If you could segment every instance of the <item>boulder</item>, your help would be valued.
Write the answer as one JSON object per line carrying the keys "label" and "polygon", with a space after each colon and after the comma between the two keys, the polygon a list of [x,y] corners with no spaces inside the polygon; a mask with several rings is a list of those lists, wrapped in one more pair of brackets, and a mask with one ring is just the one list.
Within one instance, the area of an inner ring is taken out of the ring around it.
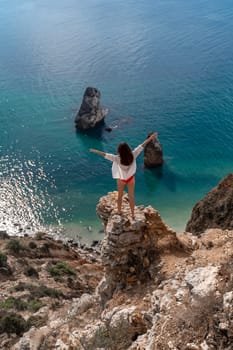
{"label": "boulder", "polygon": [[184,279],[187,284],[189,287],[192,294],[200,297],[207,296],[212,292],[216,291],[217,281],[217,276],[219,271],[219,267],[215,266],[206,266],[204,267],[199,267],[190,271],[185,275]]}
{"label": "boulder", "polygon": [[[158,139],[158,137],[147,144],[144,148],[144,163],[145,167],[149,168],[153,168],[159,166],[161,166],[163,163],[163,154],[162,147]],[[150,133],[149,133],[148,137],[152,134]]]}
{"label": "boulder", "polygon": [[214,188],[200,201],[195,205],[192,211],[191,217],[186,226],[186,231],[191,232],[194,234],[198,234],[203,233],[206,229],[210,228],[233,229],[233,174],[230,174],[225,178]]}
{"label": "boulder", "polygon": [[95,88],[91,87],[88,87],[85,92],[84,94],[82,103],[80,108],[75,118],[76,127],[81,130],[85,130],[93,128],[98,124],[103,121],[107,113],[106,109],[101,108],[100,103],[100,91]]}

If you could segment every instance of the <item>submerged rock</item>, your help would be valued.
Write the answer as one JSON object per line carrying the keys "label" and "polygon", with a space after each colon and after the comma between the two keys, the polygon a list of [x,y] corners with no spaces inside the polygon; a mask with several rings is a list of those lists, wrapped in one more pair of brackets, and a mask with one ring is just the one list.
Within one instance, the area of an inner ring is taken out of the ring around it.
{"label": "submerged rock", "polygon": [[214,188],[200,201],[195,205],[192,211],[191,217],[186,226],[186,231],[191,232],[195,234],[202,233],[208,228],[212,228],[233,229],[233,174],[230,174],[225,178]]}
{"label": "submerged rock", "polygon": [[95,88],[91,87],[88,87],[85,91],[83,98],[83,100],[80,108],[75,118],[76,127],[81,130],[86,130],[94,127],[99,123],[103,121],[107,113],[106,109],[101,108],[100,103],[100,97],[101,95],[99,90]]}

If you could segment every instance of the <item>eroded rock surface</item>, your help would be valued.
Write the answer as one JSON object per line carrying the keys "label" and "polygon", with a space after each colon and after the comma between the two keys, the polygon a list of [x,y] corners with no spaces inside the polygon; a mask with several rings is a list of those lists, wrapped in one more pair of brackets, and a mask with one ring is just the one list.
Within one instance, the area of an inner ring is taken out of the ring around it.
{"label": "eroded rock surface", "polygon": [[[105,237],[102,244],[101,257],[98,251],[92,250],[75,249],[47,237],[34,239],[26,238],[20,240],[21,246],[10,243],[8,239],[0,239],[1,265],[9,264],[12,274],[1,279],[0,349],[9,350],[48,350],[53,349],[108,350],[232,350],[233,338],[233,230],[211,229],[205,231],[200,237],[189,232],[185,232],[177,234],[162,221],[158,212],[151,207],[136,206],[135,221],[131,219],[127,196],[124,197],[122,216],[115,213],[117,193],[113,192],[101,198],[96,211],[103,221],[105,228]],[[13,316],[18,315],[18,319],[14,318],[15,323],[5,323],[5,314]],[[32,273],[33,269],[37,271],[36,275]]]}
{"label": "eroded rock surface", "polygon": [[100,105],[100,91],[97,89],[92,87],[88,87],[85,92],[84,94],[82,103],[80,108],[75,118],[76,127],[81,130],[86,130],[92,128],[93,128],[99,123],[103,121],[107,113],[107,110],[102,108]]}
{"label": "eroded rock surface", "polygon": [[195,205],[192,211],[191,217],[186,226],[186,231],[191,232],[195,234],[203,233],[206,229],[211,228],[233,229],[233,174],[230,174],[225,178],[214,188],[200,201]]}
{"label": "eroded rock surface", "polygon": [[178,244],[176,233],[163,222],[158,211],[151,207],[137,206],[135,209],[135,219],[131,218],[129,207],[128,198],[126,194],[124,196],[121,216],[117,214],[115,208],[116,208],[117,192],[112,192],[101,198],[97,206],[97,214],[103,221],[105,228],[105,236],[102,245],[101,256],[103,265],[105,266],[105,278],[101,290],[103,295],[107,289],[107,295],[111,295],[110,289],[113,290],[118,284],[122,286],[134,281],[142,282],[154,276],[156,272],[156,267],[158,263],[158,240],[164,237],[170,238],[170,244],[174,246]]}
{"label": "eroded rock surface", "polygon": [[[147,144],[144,148],[144,164],[146,168],[154,168],[162,165],[164,161],[163,159],[163,155],[162,146],[157,137],[156,139],[155,139]],[[150,135],[149,133],[148,138]]]}

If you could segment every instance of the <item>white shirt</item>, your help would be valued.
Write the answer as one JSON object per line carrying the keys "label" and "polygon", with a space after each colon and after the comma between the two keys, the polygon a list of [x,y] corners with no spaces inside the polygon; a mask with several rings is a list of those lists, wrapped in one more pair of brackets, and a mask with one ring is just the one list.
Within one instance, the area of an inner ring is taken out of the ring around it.
{"label": "white shirt", "polygon": [[105,158],[113,162],[112,167],[112,177],[115,179],[119,179],[126,180],[128,179],[135,174],[136,170],[136,160],[137,156],[141,153],[143,149],[143,145],[139,145],[132,151],[133,155],[133,162],[129,165],[128,166],[120,164],[120,159],[119,155],[115,155],[107,153],[105,154]]}

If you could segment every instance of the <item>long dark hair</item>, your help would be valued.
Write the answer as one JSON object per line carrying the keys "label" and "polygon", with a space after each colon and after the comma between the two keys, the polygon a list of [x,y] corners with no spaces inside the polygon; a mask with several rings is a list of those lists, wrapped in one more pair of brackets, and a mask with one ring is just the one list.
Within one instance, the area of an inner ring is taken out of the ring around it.
{"label": "long dark hair", "polygon": [[129,145],[125,142],[121,142],[118,146],[117,151],[120,157],[120,163],[123,165],[127,166],[132,164],[134,158],[133,155],[132,151]]}

